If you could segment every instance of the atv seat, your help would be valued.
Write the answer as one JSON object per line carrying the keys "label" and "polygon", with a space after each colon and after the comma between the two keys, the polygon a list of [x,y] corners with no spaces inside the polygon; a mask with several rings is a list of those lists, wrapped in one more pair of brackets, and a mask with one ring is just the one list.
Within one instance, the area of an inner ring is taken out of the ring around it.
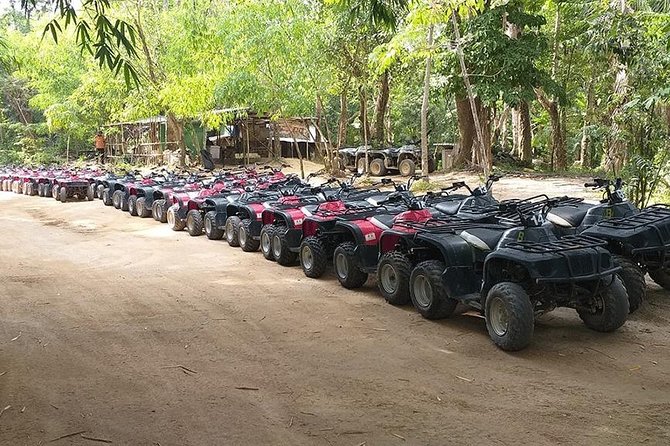
{"label": "atv seat", "polygon": [[459,199],[453,200],[446,201],[439,203],[437,203],[434,207],[441,212],[448,215],[455,215],[461,207],[462,201]]}
{"label": "atv seat", "polygon": [[482,228],[472,228],[465,231],[461,232],[460,236],[471,245],[479,249],[489,251],[495,249],[504,232],[501,230]]}
{"label": "atv seat", "polygon": [[563,227],[576,227],[580,226],[588,210],[594,206],[587,203],[578,203],[580,204],[554,207],[547,215],[547,220],[548,220],[558,226]]}
{"label": "atv seat", "polygon": [[376,226],[382,229],[388,229],[393,226],[394,220],[396,216],[387,214],[382,214],[380,215],[376,215],[370,219],[370,222]]}

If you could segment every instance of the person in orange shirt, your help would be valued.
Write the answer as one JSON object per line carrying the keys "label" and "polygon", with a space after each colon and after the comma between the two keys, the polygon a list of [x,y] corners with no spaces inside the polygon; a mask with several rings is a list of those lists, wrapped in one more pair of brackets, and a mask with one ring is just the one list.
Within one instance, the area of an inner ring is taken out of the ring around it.
{"label": "person in orange shirt", "polygon": [[100,164],[104,164],[105,159],[105,155],[106,141],[104,136],[102,132],[100,131],[99,130],[95,137],[95,147],[98,153],[98,157]]}

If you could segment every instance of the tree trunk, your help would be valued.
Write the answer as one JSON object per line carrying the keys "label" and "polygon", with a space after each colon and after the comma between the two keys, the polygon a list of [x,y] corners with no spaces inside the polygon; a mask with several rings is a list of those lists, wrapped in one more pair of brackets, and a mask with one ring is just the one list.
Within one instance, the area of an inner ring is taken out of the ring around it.
{"label": "tree trunk", "polygon": [[[490,126],[488,126],[488,136],[483,134],[482,123],[482,118],[478,116],[479,110],[481,108],[481,102],[480,98],[476,97],[470,81],[463,52],[460,44],[461,36],[455,9],[452,9],[451,19],[456,40],[456,51],[459,61],[461,72],[471,111],[477,139],[477,144],[473,153],[473,159],[478,159],[485,176],[488,176],[492,166],[492,162],[490,142]],[[488,122],[488,116],[483,121]],[[474,151],[478,152],[476,158]]]}
{"label": "tree trunk", "polygon": [[532,149],[531,142],[532,138],[531,131],[531,120],[530,116],[529,105],[527,101],[521,101],[517,107],[512,110],[513,130],[513,150],[515,155],[521,160],[528,163],[532,161]]}
{"label": "tree trunk", "polygon": [[385,142],[385,118],[388,106],[390,91],[390,79],[388,70],[385,70],[380,79],[379,86],[379,92],[376,100],[375,109],[375,117],[374,132],[372,135],[372,139],[378,144],[383,146]]}
{"label": "tree trunk", "polygon": [[185,161],[186,153],[183,135],[183,122],[177,118],[173,113],[167,113],[167,130],[168,142],[173,144],[172,150],[179,149],[180,157],[180,167],[185,167],[186,163]]}
{"label": "tree trunk", "polygon": [[370,126],[368,118],[367,107],[367,100],[365,88],[361,85],[359,88],[359,104],[360,112],[358,117],[360,124],[360,132],[361,138],[364,142],[367,146],[367,141],[370,136]]}
{"label": "tree trunk", "polygon": [[472,161],[473,165],[482,166],[486,176],[491,168],[492,153],[491,148],[491,108],[484,105],[479,97],[475,97],[476,114],[473,114],[479,118],[478,128],[480,129],[477,144],[473,145],[474,149],[472,153]]}
{"label": "tree trunk", "polygon": [[431,23],[428,30],[427,43],[429,53],[426,59],[423,93],[423,97],[421,111],[421,135],[422,175],[427,177],[429,174],[429,162],[428,139],[428,116],[430,87],[430,80],[432,60],[431,54],[433,42],[433,37],[434,27]]}
{"label": "tree trunk", "polygon": [[456,96],[456,106],[459,137],[458,151],[455,155],[454,160],[454,166],[462,167],[470,164],[472,157],[472,148],[475,137],[475,130],[472,113],[468,98]]}
{"label": "tree trunk", "polygon": [[340,110],[338,126],[337,148],[341,150],[346,143],[348,120],[349,119],[348,112],[347,86],[345,86],[342,90],[340,94]]}

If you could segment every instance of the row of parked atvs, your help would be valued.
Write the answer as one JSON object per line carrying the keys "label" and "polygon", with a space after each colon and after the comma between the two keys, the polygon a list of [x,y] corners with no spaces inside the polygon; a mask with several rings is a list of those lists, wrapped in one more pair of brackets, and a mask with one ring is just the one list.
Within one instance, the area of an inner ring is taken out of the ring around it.
{"label": "row of parked atvs", "polygon": [[502,350],[523,350],[532,340],[535,317],[558,307],[574,308],[586,326],[600,332],[612,332],[624,324],[629,313],[638,309],[645,299],[645,273],[665,289],[670,289],[670,258],[666,258],[670,245],[670,205],[656,205],[639,210],[622,193],[622,182],[598,179],[584,186],[604,192],[600,204],[589,204],[578,198],[539,195],[524,199],[496,201],[491,188],[500,177],[490,176],[485,184],[474,188],[460,181],[438,192],[417,196],[409,191],[413,178],[403,185],[386,178],[372,185],[356,185],[356,175],[347,181],[332,179],[316,186],[309,181],[269,168],[180,175],[163,171],[144,176],[133,174],[122,176],[92,171],[9,169],[0,169],[1,189],[30,195],[51,196],[64,202],[72,197],[91,200],[98,198],[105,204],[143,218],[152,217],[178,231],[186,229],[191,236],[205,235],[210,239],[226,239],[228,244],[248,252],[260,250],[266,259],[288,267],[299,262],[306,276],[320,278],[332,263],[336,277],[343,287],[351,289],[364,286],[369,274],[377,274],[377,287],[388,302],[397,306],[411,303],[425,319],[442,319],[452,314],[459,302],[482,312],[490,337]]}

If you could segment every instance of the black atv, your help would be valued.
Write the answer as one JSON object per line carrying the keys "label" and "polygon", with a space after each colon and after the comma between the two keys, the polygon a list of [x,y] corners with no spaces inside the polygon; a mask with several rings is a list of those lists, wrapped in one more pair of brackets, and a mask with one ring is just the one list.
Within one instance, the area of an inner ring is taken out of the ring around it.
{"label": "black atv", "polygon": [[[625,240],[633,235],[630,231],[616,231],[613,226],[606,224],[600,227],[600,223],[612,219],[618,219],[636,215],[639,211],[631,202],[627,200],[623,191],[623,181],[619,178],[614,181],[606,179],[595,179],[584,186],[603,191],[603,197],[599,204],[589,204],[582,201],[564,202],[555,207],[548,213],[547,218],[554,226],[556,234],[560,237],[568,235],[583,233],[598,237],[608,242],[608,248],[614,256],[615,263],[623,268],[619,274],[627,290],[630,301],[630,311],[633,312],[638,309],[644,300],[646,293],[646,288],[644,276],[647,268],[643,258],[639,256],[632,255],[630,251],[636,243],[641,244],[641,240]],[[651,269],[659,268],[658,263],[652,262]],[[631,246],[628,250],[623,246],[627,244]],[[597,224],[599,228],[592,228]]]}
{"label": "black atv", "polygon": [[378,267],[378,285],[386,300],[396,305],[411,301],[422,316],[429,319],[440,319],[452,314],[459,302],[483,312],[490,338],[502,349],[510,351],[521,350],[531,342],[535,317],[558,307],[574,308],[587,327],[600,332],[613,332],[626,321],[629,306],[625,288],[616,273],[621,269],[616,266],[603,241],[591,236],[567,236],[559,240],[549,225],[544,224],[546,213],[561,200],[540,196],[525,200],[515,200],[501,203],[498,223],[454,219],[435,219],[420,223],[399,223],[381,236],[380,245],[382,254]]}

